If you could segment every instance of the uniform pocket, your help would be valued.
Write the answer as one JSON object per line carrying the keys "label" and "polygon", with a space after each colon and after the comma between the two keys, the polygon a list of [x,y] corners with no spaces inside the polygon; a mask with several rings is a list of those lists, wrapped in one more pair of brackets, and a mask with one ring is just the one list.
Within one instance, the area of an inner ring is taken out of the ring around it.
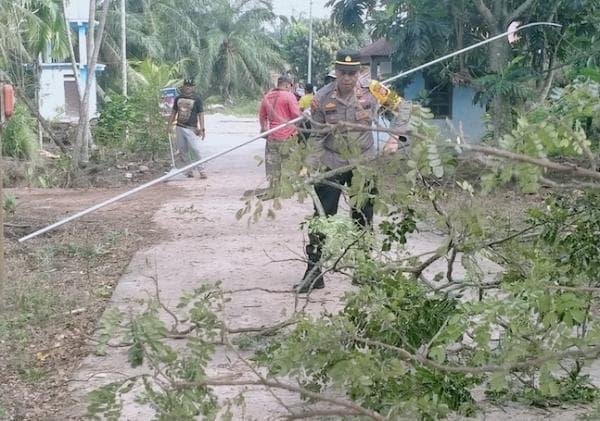
{"label": "uniform pocket", "polygon": [[356,122],[357,122],[363,125],[370,125],[371,123],[370,113],[368,111],[362,110],[361,111],[357,111],[355,117]]}

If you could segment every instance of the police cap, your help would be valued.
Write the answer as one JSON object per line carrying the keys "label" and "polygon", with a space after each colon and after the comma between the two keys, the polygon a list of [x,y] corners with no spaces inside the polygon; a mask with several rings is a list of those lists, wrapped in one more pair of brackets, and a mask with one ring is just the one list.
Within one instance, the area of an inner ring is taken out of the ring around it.
{"label": "police cap", "polygon": [[335,68],[336,70],[355,71],[359,70],[361,65],[361,60],[360,53],[355,50],[343,49],[345,50],[340,50],[336,53]]}

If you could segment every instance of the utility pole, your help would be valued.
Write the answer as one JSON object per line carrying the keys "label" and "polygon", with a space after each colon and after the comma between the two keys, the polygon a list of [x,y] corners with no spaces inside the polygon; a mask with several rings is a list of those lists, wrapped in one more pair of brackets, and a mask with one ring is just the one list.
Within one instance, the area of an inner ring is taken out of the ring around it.
{"label": "utility pole", "polygon": [[313,2],[314,1],[310,0],[309,5],[309,36],[308,59],[308,73],[307,82],[311,84],[312,78],[312,40],[313,36],[312,13],[312,6]]}
{"label": "utility pole", "polygon": [[127,57],[126,34],[126,0],[121,0],[120,4],[121,30],[121,51],[122,81],[122,94],[126,97],[128,94],[127,77]]}

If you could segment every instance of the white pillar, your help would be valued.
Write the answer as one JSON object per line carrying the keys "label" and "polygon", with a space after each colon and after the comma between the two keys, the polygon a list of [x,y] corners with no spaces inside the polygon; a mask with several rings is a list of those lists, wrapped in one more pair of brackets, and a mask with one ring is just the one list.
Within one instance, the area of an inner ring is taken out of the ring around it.
{"label": "white pillar", "polygon": [[79,61],[80,65],[86,65],[88,60],[87,57],[87,23],[83,23],[79,22],[78,25],[78,37],[79,57]]}

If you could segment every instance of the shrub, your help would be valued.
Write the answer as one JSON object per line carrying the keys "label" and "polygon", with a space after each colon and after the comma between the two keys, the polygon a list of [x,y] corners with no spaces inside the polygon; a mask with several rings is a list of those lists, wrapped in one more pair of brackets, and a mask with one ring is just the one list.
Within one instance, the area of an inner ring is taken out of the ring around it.
{"label": "shrub", "polygon": [[7,123],[2,138],[2,155],[9,156],[17,159],[30,160],[34,157],[37,150],[36,135],[34,130],[35,122],[28,112],[26,108],[20,104],[16,104],[15,111],[13,117]]}

